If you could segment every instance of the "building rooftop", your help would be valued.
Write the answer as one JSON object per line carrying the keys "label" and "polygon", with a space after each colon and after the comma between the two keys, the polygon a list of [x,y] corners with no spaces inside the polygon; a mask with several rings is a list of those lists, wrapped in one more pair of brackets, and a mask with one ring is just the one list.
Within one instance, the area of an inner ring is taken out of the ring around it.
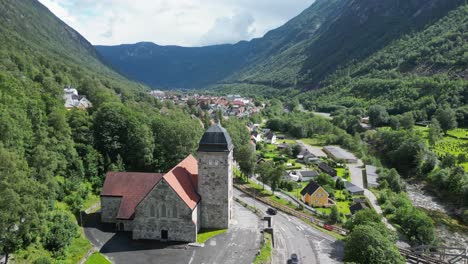
{"label": "building rooftop", "polygon": [[191,154],[166,174],[154,173],[118,172],[111,172],[107,173],[103,188],[100,196],[120,197],[122,198],[117,216],[118,219],[133,219],[135,210],[140,203],[162,179],[168,183],[171,187],[187,205],[189,208],[194,209],[201,198],[197,192],[198,172],[198,164],[196,159]]}
{"label": "building rooftop", "polygon": [[321,186],[314,181],[310,181],[308,185],[300,192],[302,196],[306,195],[307,194],[312,195],[317,189],[321,187]]}
{"label": "building rooftop", "polygon": [[233,149],[233,145],[232,140],[227,130],[217,123],[213,125],[206,131],[202,137],[201,142],[200,140],[198,151],[205,152],[228,152]]}
{"label": "building rooftop", "polygon": [[349,160],[353,160],[357,159],[353,154],[342,148],[337,146],[325,146],[324,149],[324,151],[329,153],[335,157],[337,159]]}

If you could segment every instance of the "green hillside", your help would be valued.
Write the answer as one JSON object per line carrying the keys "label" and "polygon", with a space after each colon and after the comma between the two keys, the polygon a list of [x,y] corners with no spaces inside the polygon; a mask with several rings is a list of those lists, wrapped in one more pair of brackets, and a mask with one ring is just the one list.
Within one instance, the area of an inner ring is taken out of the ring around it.
{"label": "green hillside", "polygon": [[[77,224],[79,212],[92,205],[103,182],[105,172],[109,170],[164,171],[194,150],[202,132],[200,124],[181,109],[169,104],[165,115],[160,114],[161,103],[147,95],[148,88],[127,80],[101,63],[94,48],[79,34],[61,21],[36,0],[1,0],[0,8],[0,254],[6,253],[17,263],[78,263],[91,247]],[[94,104],[89,110],[65,110],[63,97],[64,87],[71,85]]]}
{"label": "green hillside", "polygon": [[322,83],[323,87],[300,96],[301,100],[307,108],[331,111],[339,105],[349,107],[367,107],[374,104],[385,105],[391,113],[397,114],[413,110],[423,110],[430,117],[434,112],[437,105],[449,104],[454,108],[464,107],[467,103],[468,97],[468,52],[468,35],[466,30],[468,26],[468,6],[464,5],[453,11],[447,16],[420,32],[407,35],[396,41],[364,60],[336,72]]}

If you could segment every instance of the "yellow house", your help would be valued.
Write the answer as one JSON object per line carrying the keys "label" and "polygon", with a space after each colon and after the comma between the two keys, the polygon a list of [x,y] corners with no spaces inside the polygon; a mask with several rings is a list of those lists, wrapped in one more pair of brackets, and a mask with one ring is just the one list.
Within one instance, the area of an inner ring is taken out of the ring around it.
{"label": "yellow house", "polygon": [[324,188],[323,188],[315,182],[314,181],[310,181],[310,183],[301,191],[302,201],[307,204],[313,207],[320,207],[327,206],[328,204],[329,195],[325,190]]}

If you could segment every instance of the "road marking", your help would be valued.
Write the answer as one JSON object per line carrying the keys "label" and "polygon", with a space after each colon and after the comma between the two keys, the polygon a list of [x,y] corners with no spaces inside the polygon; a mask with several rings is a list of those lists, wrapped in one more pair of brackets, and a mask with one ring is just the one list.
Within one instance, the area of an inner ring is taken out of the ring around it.
{"label": "road marking", "polygon": [[188,264],[191,264],[193,262],[195,254],[196,251],[193,251],[191,258]]}

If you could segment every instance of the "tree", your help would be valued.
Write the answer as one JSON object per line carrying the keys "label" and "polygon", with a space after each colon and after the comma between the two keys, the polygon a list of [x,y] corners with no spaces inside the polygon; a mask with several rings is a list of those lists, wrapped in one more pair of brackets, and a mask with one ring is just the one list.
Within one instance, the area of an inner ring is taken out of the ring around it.
{"label": "tree", "polygon": [[400,175],[398,173],[395,169],[391,169],[390,171],[386,170],[382,172],[379,178],[379,181],[383,181],[387,182],[389,188],[393,191],[397,193],[399,193],[404,190],[404,183],[401,179]]}
{"label": "tree", "polygon": [[443,138],[442,131],[438,119],[434,118],[433,117],[432,122],[429,126],[428,136],[429,140],[429,142],[432,146],[436,144],[437,142]]}
{"label": "tree", "polygon": [[331,223],[333,224],[337,223],[340,219],[339,212],[337,206],[333,206],[331,209],[331,212],[328,218]]}
{"label": "tree", "polygon": [[250,144],[248,145],[242,145],[238,151],[237,163],[238,162],[241,172],[247,176],[249,178],[254,171],[256,163],[256,156],[252,146]]}
{"label": "tree", "polygon": [[41,183],[30,178],[30,169],[25,160],[16,153],[5,149],[0,142],[0,240],[0,252],[5,253],[7,261],[10,253],[30,244],[37,237],[41,221],[41,216],[44,211],[44,197],[46,197],[46,189]]}
{"label": "tree", "polygon": [[263,162],[259,164],[258,164],[255,170],[255,171],[259,176],[260,180],[263,184],[263,190],[264,188],[265,183],[267,183],[269,179],[271,174],[271,170],[272,170],[274,165],[273,164],[272,162]]}
{"label": "tree", "polygon": [[415,123],[414,117],[412,112],[408,112],[404,114],[400,117],[400,123],[403,128],[409,130],[413,128]]}
{"label": "tree", "polygon": [[344,181],[339,177],[338,177],[335,183],[335,188],[338,190],[343,190],[345,187]]}
{"label": "tree", "polygon": [[443,109],[438,109],[435,114],[435,118],[439,121],[441,129],[443,130],[444,134],[447,134],[447,131],[453,129],[457,127],[457,122],[456,115],[455,111],[448,107],[447,107]]}
{"label": "tree", "polygon": [[396,116],[391,116],[389,119],[389,123],[390,127],[394,130],[398,130],[400,127],[400,119]]}
{"label": "tree", "polygon": [[366,263],[376,263],[401,264],[405,263],[404,259],[399,253],[398,249],[394,243],[372,225],[366,226],[360,225],[355,227],[349,236],[345,240],[345,250],[343,259],[345,262]]}
{"label": "tree", "polygon": [[382,217],[373,210],[371,209],[362,209],[364,210],[359,210],[351,219],[346,222],[346,228],[353,230],[356,226],[363,225],[367,225],[371,223],[377,223],[381,222]]}
{"label": "tree", "polygon": [[294,157],[298,157],[296,156],[299,155],[302,150],[302,147],[298,144],[294,144],[292,147],[292,153]]}
{"label": "tree", "polygon": [[374,127],[379,127],[379,126],[387,123],[389,119],[389,116],[387,111],[386,108],[380,105],[374,105],[370,107],[368,111],[369,119],[370,124]]}
{"label": "tree", "polygon": [[45,236],[44,241],[44,247],[51,251],[56,253],[62,250],[71,244],[72,239],[76,237],[78,233],[77,227],[68,214],[61,212],[54,212],[49,216],[48,223],[48,230]]}
{"label": "tree", "polygon": [[441,167],[444,168],[450,168],[455,166],[457,161],[457,157],[449,153],[446,153],[442,158],[441,163]]}

